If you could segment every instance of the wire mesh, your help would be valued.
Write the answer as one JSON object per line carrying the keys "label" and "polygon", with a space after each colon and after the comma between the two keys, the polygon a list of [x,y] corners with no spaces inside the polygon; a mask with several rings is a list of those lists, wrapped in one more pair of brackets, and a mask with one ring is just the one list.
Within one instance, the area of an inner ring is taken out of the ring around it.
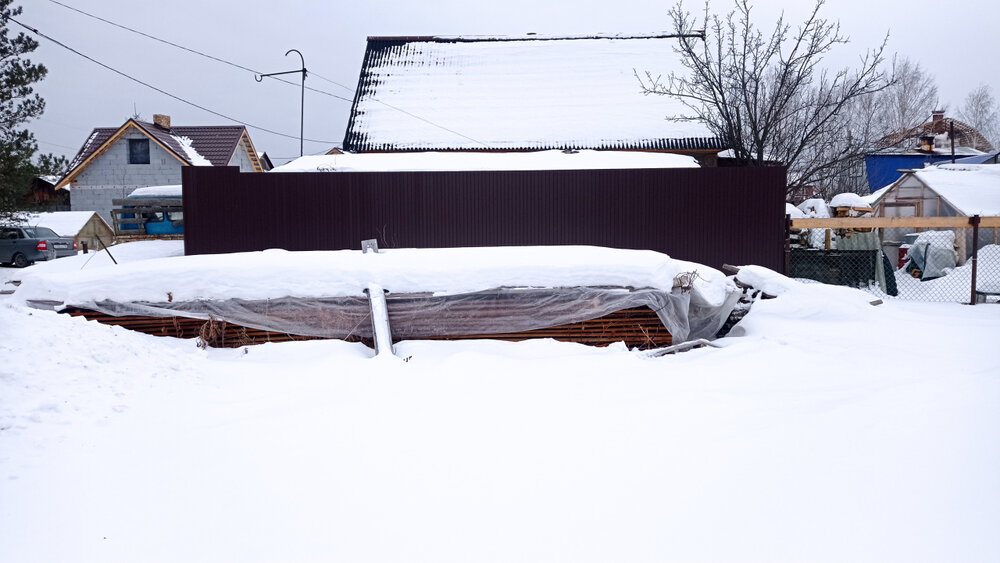
{"label": "wire mesh", "polygon": [[997,228],[896,228],[866,229],[803,229],[790,231],[789,258],[789,277],[860,288],[884,298],[937,302],[986,303],[1000,303],[1000,242]]}

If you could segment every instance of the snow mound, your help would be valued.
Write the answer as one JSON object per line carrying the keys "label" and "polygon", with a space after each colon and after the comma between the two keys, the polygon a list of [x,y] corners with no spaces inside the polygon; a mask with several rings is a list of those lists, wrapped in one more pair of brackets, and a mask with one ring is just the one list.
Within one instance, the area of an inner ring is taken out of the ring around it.
{"label": "snow mound", "polygon": [[732,288],[723,273],[706,266],[675,260],[658,252],[577,246],[552,247],[515,247],[384,250],[377,254],[351,250],[295,252],[274,249],[257,252],[161,258],[134,263],[123,263],[117,267],[58,272],[38,272],[25,278],[15,295],[22,300],[56,301],[75,304],[106,300],[130,302],[177,300],[265,299],[279,297],[322,297],[361,296],[369,283],[377,283],[393,293],[432,293],[440,295],[457,294],[500,288],[614,287],[652,288],[670,292],[678,275],[693,271],[692,299],[709,306],[721,305]]}
{"label": "snow mound", "polygon": [[866,199],[856,193],[846,192],[847,193],[836,194],[831,200],[829,206],[832,207],[870,207],[870,205]]}
{"label": "snow mound", "polygon": [[826,202],[820,198],[812,198],[804,201],[797,206],[804,213],[806,217],[821,218],[829,218],[830,216],[829,208]]}
{"label": "snow mound", "polygon": [[785,213],[793,218],[805,218],[806,214],[797,207],[790,203],[786,203],[786,209]]}

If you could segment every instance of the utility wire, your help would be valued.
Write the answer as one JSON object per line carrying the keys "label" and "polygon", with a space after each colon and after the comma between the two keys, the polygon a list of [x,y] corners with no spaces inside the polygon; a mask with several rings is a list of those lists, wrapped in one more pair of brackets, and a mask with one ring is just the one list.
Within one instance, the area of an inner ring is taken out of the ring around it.
{"label": "utility wire", "polygon": [[[164,44],[219,62],[238,69],[260,75],[264,73],[218,57],[157,37],[84,11],[55,0],[48,0],[52,3],[113,26],[145,37]],[[322,90],[306,86],[305,89],[351,103],[351,99]],[[290,81],[271,76],[274,80],[295,86],[299,86]],[[351,89],[330,80],[324,79],[343,88]]]}
{"label": "utility wire", "polygon": [[[263,74],[258,71],[172,42],[106,19],[84,11],[55,0],[48,0],[52,3],[108,24],[188,52],[258,75]],[[369,98],[387,107],[438,128],[481,145],[488,148],[488,144],[433,122],[396,106],[391,105],[373,96]],[[354,93],[355,89],[333,80],[322,76],[313,71],[309,71],[310,75]],[[328,92],[306,86],[305,89],[319,93],[352,103],[353,100]],[[288,84],[298,86],[291,82],[283,79],[270,76],[276,80]]]}
{"label": "utility wire", "polygon": [[[312,71],[309,73],[315,77],[335,85],[340,87],[353,93],[355,89],[335,81],[322,76]],[[49,1],[55,1],[51,0]]]}
{"label": "utility wire", "polygon": [[[251,124],[210,109],[168,92],[103,63],[41,32],[37,29],[30,27],[11,17],[6,18],[35,34],[50,41],[63,48],[125,78],[188,105],[222,118],[257,130],[292,139],[300,139],[300,137],[286,134],[259,126]],[[340,141],[335,141],[311,139],[302,139],[310,142],[326,144],[336,144]]]}
{"label": "utility wire", "polygon": [[80,147],[72,147],[54,143],[39,139],[35,139],[38,143],[48,145],[65,149],[70,150],[78,150]]}
{"label": "utility wire", "polygon": [[[371,95],[369,99],[396,111],[400,112],[413,118],[424,122],[430,125],[489,148],[489,144],[438,124],[396,106],[394,106]],[[309,73],[316,77],[348,90],[354,90],[346,86],[330,79],[321,76],[311,71]]]}

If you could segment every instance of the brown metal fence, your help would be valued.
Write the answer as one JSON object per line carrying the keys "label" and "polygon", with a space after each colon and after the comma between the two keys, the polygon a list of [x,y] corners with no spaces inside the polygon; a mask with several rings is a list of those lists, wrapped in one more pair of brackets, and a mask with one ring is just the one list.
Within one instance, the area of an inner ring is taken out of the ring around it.
{"label": "brown metal fence", "polygon": [[882,297],[913,300],[973,303],[1000,302],[1000,217],[974,217],[828,218],[788,219],[790,240],[787,247],[790,277],[863,288]]}
{"label": "brown metal fence", "polygon": [[785,170],[779,167],[620,170],[316,173],[240,174],[236,168],[185,167],[183,174],[186,254],[211,254],[279,248],[290,250],[360,249],[360,240],[376,238],[383,248],[536,245],[588,245],[661,251],[677,258],[721,268],[723,264],[758,264],[777,270],[783,270]]}

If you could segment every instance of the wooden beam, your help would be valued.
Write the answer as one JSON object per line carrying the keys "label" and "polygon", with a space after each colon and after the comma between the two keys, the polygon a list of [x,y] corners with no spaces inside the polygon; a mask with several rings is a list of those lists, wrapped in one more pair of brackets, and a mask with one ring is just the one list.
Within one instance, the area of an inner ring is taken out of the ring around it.
{"label": "wooden beam", "polygon": [[[792,218],[790,228],[797,229],[828,228],[864,229],[879,228],[900,228],[904,227],[917,228],[952,228],[971,227],[970,218],[963,216],[959,217],[893,217],[825,218]],[[1000,227],[1000,217],[981,217],[980,227]]]}

